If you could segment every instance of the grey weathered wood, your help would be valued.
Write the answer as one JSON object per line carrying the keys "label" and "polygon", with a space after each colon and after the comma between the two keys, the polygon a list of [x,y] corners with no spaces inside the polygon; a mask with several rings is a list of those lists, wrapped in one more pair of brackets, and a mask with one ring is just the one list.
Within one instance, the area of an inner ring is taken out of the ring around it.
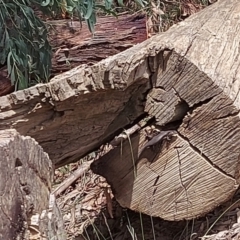
{"label": "grey weathered wood", "polygon": [[[52,163],[47,155],[33,138],[20,136],[14,129],[10,130],[0,131],[0,153],[1,157],[0,166],[1,171],[0,178],[0,190],[1,194],[0,198],[1,202],[0,215],[0,235],[1,239],[34,239],[31,237],[38,235],[40,240],[45,235],[46,239],[51,239],[49,238],[54,232],[55,238],[53,239],[63,239],[64,230],[60,224],[62,221],[61,215],[56,214],[56,206],[52,207],[53,214],[48,221],[43,222],[42,219],[45,211],[50,211],[48,206],[53,204],[48,202],[51,189],[51,184],[53,177],[53,172]],[[57,232],[56,227],[61,227]]]}
{"label": "grey weathered wood", "polygon": [[[144,71],[147,63],[145,60],[141,66],[136,66],[140,71],[135,76],[136,80],[135,84],[129,84],[112,76],[113,72],[108,76],[105,62],[100,63],[92,67],[81,66],[55,78],[49,84],[41,84],[25,90],[16,92],[0,98],[0,129],[15,128],[23,135],[28,135],[36,139],[48,154],[53,162],[57,167],[79,159],[80,157],[98,147],[119,129],[131,123],[143,113],[144,105],[144,97],[143,93],[149,89],[149,73]],[[113,79],[116,83],[110,83]],[[118,69],[119,74],[122,69]],[[103,79],[106,74],[106,80]]]}
{"label": "grey weathered wood", "polygon": [[[172,220],[191,219],[203,215],[231,197],[239,186],[240,126],[239,116],[240,100],[239,90],[240,82],[240,59],[238,51],[240,19],[239,20],[240,2],[232,0],[233,1],[221,1],[173,27],[167,32],[152,39],[147,43],[148,56],[152,54],[149,65],[152,70],[151,78],[153,85],[152,90],[148,93],[145,111],[156,118],[156,125],[163,126],[173,121],[181,119],[181,123],[177,128],[178,136],[175,141],[156,150],[150,149],[146,150],[143,157],[138,160],[139,146],[145,139],[136,135],[131,138],[131,146],[128,141],[112,151],[92,165],[92,169],[106,178],[114,190],[115,196],[122,206],[154,216],[159,216],[165,219]],[[137,165],[134,173],[133,161]],[[156,157],[151,164],[154,154]]]}

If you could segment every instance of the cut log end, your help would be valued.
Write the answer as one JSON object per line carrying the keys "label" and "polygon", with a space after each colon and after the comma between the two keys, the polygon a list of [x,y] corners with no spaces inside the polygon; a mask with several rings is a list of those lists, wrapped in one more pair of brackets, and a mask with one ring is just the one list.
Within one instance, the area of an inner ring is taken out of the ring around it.
{"label": "cut log end", "polygon": [[[33,239],[34,236],[46,236],[46,239],[51,239],[52,236],[63,236],[64,230],[57,227],[62,227],[62,217],[57,210],[56,203],[54,206],[54,199],[49,199],[51,189],[51,185],[53,177],[53,172],[52,163],[47,155],[33,138],[20,136],[15,130],[6,130],[4,131],[0,131],[0,153],[1,157],[0,166],[1,172],[0,176],[1,200],[1,206],[0,213],[1,217],[0,224],[1,228],[0,231],[3,239]],[[51,212],[51,215],[47,214],[48,212]],[[57,239],[65,239],[61,237]]]}

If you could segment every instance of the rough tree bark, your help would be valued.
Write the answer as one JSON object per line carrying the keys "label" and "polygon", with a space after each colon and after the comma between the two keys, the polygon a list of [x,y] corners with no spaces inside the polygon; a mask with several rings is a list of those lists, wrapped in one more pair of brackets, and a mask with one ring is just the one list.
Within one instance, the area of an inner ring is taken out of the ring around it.
{"label": "rough tree bark", "polygon": [[[140,119],[144,112],[156,119],[156,126],[160,127],[175,123],[176,137],[169,143],[156,150],[150,148],[145,151],[144,158],[138,159],[138,154],[145,141],[143,134],[136,134],[131,137],[131,146],[128,140],[94,163],[93,169],[107,178],[113,188],[117,200],[124,206],[141,212],[171,220],[189,219],[202,215],[228,199],[233,195],[239,184],[240,123],[239,119],[240,97],[239,91],[240,81],[239,29],[240,23],[239,16],[240,2],[236,0],[220,1],[196,14],[162,34],[153,37],[145,42],[90,67],[83,65],[53,79],[49,84],[40,85],[1,98],[0,129],[14,128],[24,135],[29,135],[36,139],[50,156],[56,167],[74,161],[113,137],[120,130]],[[152,162],[148,161],[152,153],[158,156]]]}
{"label": "rough tree bark", "polygon": [[0,131],[0,153],[1,157],[0,166],[1,171],[0,178],[1,203],[0,214],[0,233],[1,239],[46,239],[65,239],[64,235],[63,220],[55,202],[54,195],[49,199],[53,174],[52,163],[48,156],[37,143],[33,138],[20,136],[14,129],[10,130]]}
{"label": "rough tree bark", "polygon": [[121,52],[147,39],[146,16],[142,14],[131,15],[125,14],[117,17],[112,17],[108,16],[99,18],[95,27],[94,34],[90,33],[87,25],[84,21],[81,26],[79,21],[64,20],[48,21],[48,24],[51,25],[50,29],[50,42],[54,49],[55,53],[52,60],[52,73],[55,75],[69,70],[82,64],[92,65],[103,59]]}

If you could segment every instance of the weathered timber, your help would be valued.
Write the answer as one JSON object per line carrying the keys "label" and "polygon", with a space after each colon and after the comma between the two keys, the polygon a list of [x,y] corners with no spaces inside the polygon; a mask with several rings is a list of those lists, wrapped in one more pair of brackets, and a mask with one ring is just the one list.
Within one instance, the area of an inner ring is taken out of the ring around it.
{"label": "weathered timber", "polygon": [[[166,34],[162,34],[159,41],[165,42],[167,48],[159,53],[151,65],[154,73],[152,77],[153,89],[148,93],[145,111],[156,118],[156,125],[163,126],[178,119],[183,114],[182,121],[177,130],[179,137],[167,147],[163,146],[155,153],[156,149],[148,149],[142,158],[138,160],[139,145],[144,139],[139,138],[138,134],[131,139],[131,144],[127,141],[123,144],[106,155],[92,165],[93,170],[107,178],[113,189],[116,197],[122,206],[154,216],[159,216],[165,219],[172,220],[190,219],[203,215],[231,197],[239,185],[240,128],[239,115],[239,97],[240,73],[238,69],[240,62],[237,51],[238,45],[234,43],[237,38],[235,29],[240,25],[240,20],[236,21],[240,5],[237,1],[221,1],[213,6],[191,17],[186,21],[170,29]],[[225,26],[220,19],[212,13],[224,9],[227,23],[233,23]],[[153,54],[157,46],[156,42],[152,41],[147,47]],[[227,63],[222,59],[228,59]]]}
{"label": "weathered timber", "polygon": [[98,18],[93,35],[89,30],[86,22],[83,22],[81,26],[79,21],[73,21],[69,19],[63,20],[50,21],[46,22],[52,27],[49,28],[50,32],[50,42],[55,52],[52,59],[52,73],[55,75],[69,70],[82,64],[92,65],[103,59],[121,52],[147,39],[146,16],[142,14],[136,14],[132,15],[124,14],[117,17],[110,16]]}
{"label": "weathered timber", "polygon": [[[134,122],[145,112],[156,119],[156,125],[163,126],[177,120],[181,122],[176,129],[177,133],[176,139],[157,151],[157,156],[152,163],[148,161],[154,149],[147,149],[142,160],[137,158],[140,147],[145,139],[137,134],[131,138],[131,149],[128,140],[93,164],[95,171],[105,176],[112,185],[116,198],[122,205],[131,209],[170,220],[190,219],[204,214],[228,199],[233,195],[239,184],[240,123],[239,119],[240,97],[239,91],[240,79],[238,46],[240,19],[239,21],[240,2],[236,0],[220,1],[196,14],[165,32],[114,56],[108,58],[90,67],[83,65],[55,78],[48,84],[40,85],[21,91],[0,98],[0,129],[15,128],[22,134],[35,138],[51,158],[56,167],[74,161],[113,137],[119,130]],[[134,171],[133,160],[137,160],[136,167],[137,172]]]}
{"label": "weathered timber", "polygon": [[[20,136],[14,129],[10,130],[0,131],[0,153],[1,157],[0,166],[1,172],[0,176],[1,202],[0,216],[1,214],[0,225],[0,233],[1,239],[65,239],[64,236],[63,222],[60,213],[57,212],[57,207],[54,203],[54,196],[49,202],[49,197],[51,189],[51,184],[53,177],[53,172],[52,163],[47,155],[33,138]],[[51,216],[47,213],[52,212]],[[37,238],[32,238],[37,236]]]}

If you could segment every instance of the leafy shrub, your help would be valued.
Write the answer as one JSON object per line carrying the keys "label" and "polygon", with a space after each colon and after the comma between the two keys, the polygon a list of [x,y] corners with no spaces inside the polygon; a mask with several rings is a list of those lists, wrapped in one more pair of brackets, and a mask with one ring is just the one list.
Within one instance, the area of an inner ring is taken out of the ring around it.
{"label": "leafy shrub", "polygon": [[[96,21],[96,10],[101,9],[108,13],[114,14],[112,8],[113,0],[98,1],[92,0],[4,0],[0,0],[0,64],[7,64],[8,69],[8,73],[11,79],[12,84],[14,84],[16,89],[24,89],[40,82],[47,82],[50,76],[52,50],[47,38],[48,34],[47,29],[43,21],[34,14],[33,7],[37,7],[39,9],[45,14],[54,17],[66,12],[71,16],[76,13],[80,21],[86,20],[90,31],[93,32]],[[135,2],[143,7],[146,2],[142,0],[135,0]],[[123,0],[118,0],[118,5],[123,5]]]}

